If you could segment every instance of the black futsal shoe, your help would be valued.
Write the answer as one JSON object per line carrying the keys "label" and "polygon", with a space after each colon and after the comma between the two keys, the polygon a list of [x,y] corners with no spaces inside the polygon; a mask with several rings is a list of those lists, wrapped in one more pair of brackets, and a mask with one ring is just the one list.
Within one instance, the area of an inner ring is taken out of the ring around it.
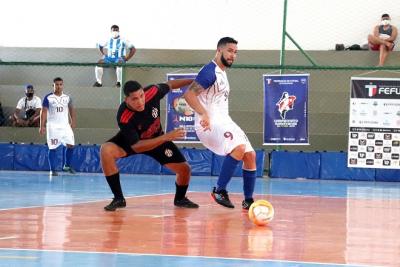
{"label": "black futsal shoe", "polygon": [[186,197],[182,198],[184,199],[179,200],[175,200],[174,203],[175,206],[185,208],[199,208],[199,205],[193,202]]}
{"label": "black futsal shoe", "polygon": [[108,211],[114,211],[118,208],[125,208],[126,206],[126,202],[124,198],[120,199],[118,199],[114,198],[110,204],[104,207],[105,210]]}
{"label": "black futsal shoe", "polygon": [[249,210],[249,209],[251,205],[252,204],[254,203],[254,199],[252,198],[248,199],[246,199],[242,201],[242,208],[245,210]]}
{"label": "black futsal shoe", "polygon": [[76,174],[75,170],[71,167],[70,166],[66,166],[66,164],[63,168],[64,173],[65,172],[69,172],[71,174]]}
{"label": "black futsal shoe", "polygon": [[221,190],[217,191],[216,188],[217,187],[214,187],[212,192],[211,193],[212,198],[219,204],[225,207],[230,208],[234,208],[234,206],[230,200],[228,194],[229,193],[225,190]]}
{"label": "black futsal shoe", "polygon": [[96,81],[93,85],[93,87],[102,87],[102,84]]}

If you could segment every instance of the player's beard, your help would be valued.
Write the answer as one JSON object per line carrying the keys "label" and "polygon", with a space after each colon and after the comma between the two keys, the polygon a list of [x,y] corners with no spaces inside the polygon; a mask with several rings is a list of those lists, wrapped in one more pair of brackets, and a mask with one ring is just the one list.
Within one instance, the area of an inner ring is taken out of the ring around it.
{"label": "player's beard", "polygon": [[221,56],[221,61],[224,66],[229,68],[230,66],[231,68],[232,63],[228,63],[226,59],[224,57],[222,53]]}

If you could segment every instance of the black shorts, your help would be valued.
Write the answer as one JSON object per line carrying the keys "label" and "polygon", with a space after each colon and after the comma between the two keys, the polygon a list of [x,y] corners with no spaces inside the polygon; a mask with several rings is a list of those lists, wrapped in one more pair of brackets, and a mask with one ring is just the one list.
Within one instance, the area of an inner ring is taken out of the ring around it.
{"label": "black shorts", "polygon": [[141,153],[137,153],[133,151],[129,143],[119,131],[117,134],[108,141],[113,143],[120,147],[127,153],[127,157],[131,155],[138,154],[144,154],[149,156],[153,158],[157,161],[162,165],[170,163],[179,163],[186,162],[185,158],[178,148],[174,143],[170,141],[166,142],[159,146],[149,151]]}

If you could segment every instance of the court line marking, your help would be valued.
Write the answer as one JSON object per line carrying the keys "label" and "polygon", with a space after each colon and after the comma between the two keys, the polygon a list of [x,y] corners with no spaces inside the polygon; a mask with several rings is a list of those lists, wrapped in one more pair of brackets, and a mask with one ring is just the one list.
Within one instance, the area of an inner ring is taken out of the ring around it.
{"label": "court line marking", "polygon": [[[256,193],[255,195],[269,197],[267,196],[278,197],[285,197],[308,198],[315,198],[334,199],[357,200],[384,200],[389,199],[384,197],[380,198],[366,198],[362,197],[358,198],[344,196],[344,197],[327,196],[313,195],[303,195],[281,194],[260,194]],[[56,204],[40,206],[27,206],[8,208],[0,209],[0,211],[5,211],[21,209],[37,208],[54,207],[76,205],[94,203],[101,202],[110,200],[108,198],[106,199],[92,200],[88,201],[76,202]],[[171,192],[170,193],[166,193],[150,194],[133,196],[125,197],[125,199],[137,198],[144,197],[161,196],[168,195],[172,195],[175,193]],[[208,193],[210,192],[198,191],[188,191],[188,193]],[[241,193],[231,192],[230,195],[244,195]],[[400,200],[399,198],[388,198],[391,200]]]}
{"label": "court line marking", "polygon": [[15,239],[19,237],[17,236],[6,236],[4,237],[0,237],[0,240],[2,240]]}
{"label": "court line marking", "polygon": [[1,256],[0,254],[0,259],[12,259],[27,260],[36,260],[40,257],[28,256],[11,256],[13,255],[7,256]]}
{"label": "court line marking", "polygon": [[[66,203],[49,205],[39,206],[27,206],[8,208],[0,209],[0,211],[4,211],[20,209],[39,208],[51,207],[66,206],[73,205],[84,204],[100,202],[109,201],[110,199],[108,198],[106,199],[94,200],[78,202]],[[160,193],[158,194],[153,194],[141,195],[125,197],[125,199],[138,198],[143,197],[162,196],[167,195],[171,195],[174,193]]]}
{"label": "court line marking", "polygon": [[[340,199],[361,200],[400,200],[400,196],[396,196],[388,197],[382,195],[382,196],[371,198],[365,195],[365,196],[354,197],[342,196],[331,196],[311,195],[312,194],[305,195],[287,194],[267,193],[254,193],[254,195],[269,197],[267,196],[277,197],[275,196],[282,197],[288,197],[309,198],[314,198],[335,199]],[[231,192],[229,192],[229,195],[239,195],[243,196],[243,193]],[[188,191],[188,193],[206,193],[208,192],[200,191]]]}
{"label": "court line marking", "polygon": [[222,260],[251,261],[262,262],[266,262],[289,263],[306,264],[315,265],[330,266],[334,265],[339,266],[365,267],[375,267],[372,265],[359,265],[351,264],[333,263],[311,262],[301,261],[279,260],[257,259],[235,258],[222,257],[202,256],[183,255],[163,254],[155,254],[147,253],[143,254],[139,253],[107,252],[100,252],[96,251],[92,252],[88,251],[81,251],[59,250],[50,250],[46,249],[42,250],[38,249],[29,249],[7,248],[0,248],[0,250],[22,251],[43,252],[71,253],[94,254],[109,254],[115,256],[115,255],[138,256],[148,256],[165,257],[188,258],[214,259]]}

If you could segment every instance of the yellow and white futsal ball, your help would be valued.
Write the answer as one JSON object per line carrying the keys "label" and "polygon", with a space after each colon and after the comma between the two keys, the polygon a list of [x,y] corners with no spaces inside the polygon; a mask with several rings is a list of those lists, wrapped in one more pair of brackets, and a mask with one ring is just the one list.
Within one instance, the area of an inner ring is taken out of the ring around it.
{"label": "yellow and white futsal ball", "polygon": [[274,209],[271,203],[266,200],[256,200],[250,207],[248,212],[249,218],[254,224],[261,226],[267,225],[273,219],[274,215]]}

